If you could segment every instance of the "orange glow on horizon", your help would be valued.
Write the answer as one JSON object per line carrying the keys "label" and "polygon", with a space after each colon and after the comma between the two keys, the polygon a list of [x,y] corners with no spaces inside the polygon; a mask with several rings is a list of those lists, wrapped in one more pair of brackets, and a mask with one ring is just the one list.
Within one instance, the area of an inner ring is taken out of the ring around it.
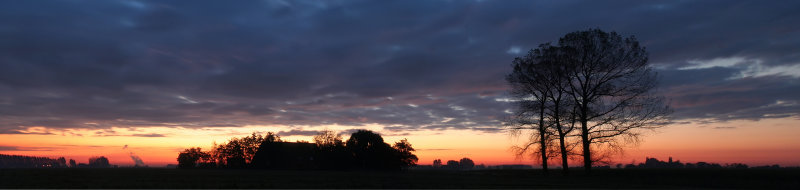
{"label": "orange glow on horizon", "polygon": [[[615,158],[615,163],[625,164],[642,162],[647,157],[655,157],[663,161],[671,156],[675,160],[686,162],[744,163],[752,166],[774,164],[785,166],[800,166],[800,141],[795,137],[800,136],[800,128],[796,118],[766,119],[758,121],[735,121],[704,124],[684,124],[672,125],[645,136],[641,145],[627,148],[624,154]],[[79,163],[87,163],[90,156],[107,156],[112,164],[123,166],[133,165],[130,154],[139,155],[148,166],[163,166],[167,164],[176,164],[177,152],[190,147],[200,147],[207,151],[214,142],[223,142],[230,138],[244,136],[255,131],[289,131],[279,126],[249,126],[241,128],[208,128],[198,129],[176,128],[113,128],[105,134],[90,130],[67,130],[58,132],[54,135],[8,134],[0,135],[4,140],[0,145],[0,154],[25,155],[29,156],[62,157],[75,160]],[[515,157],[508,147],[521,142],[504,133],[487,133],[463,130],[427,131],[415,131],[408,135],[396,135],[396,132],[380,130],[381,126],[367,125],[362,128],[371,129],[383,134],[386,143],[392,143],[407,138],[416,150],[421,165],[430,165],[434,159],[449,160],[458,160],[465,157],[471,158],[477,164],[493,165],[508,164],[521,164],[538,165],[531,159],[520,160]],[[330,129],[336,131],[342,131],[352,127],[340,126],[307,127],[307,130]],[[301,140],[310,141],[312,137],[304,136],[282,136],[283,140],[292,141]],[[152,134],[163,134],[167,137],[135,137],[130,134]],[[559,160],[551,160],[551,166],[560,166]],[[570,164],[578,166],[573,160]],[[122,148],[128,144],[127,150]]]}

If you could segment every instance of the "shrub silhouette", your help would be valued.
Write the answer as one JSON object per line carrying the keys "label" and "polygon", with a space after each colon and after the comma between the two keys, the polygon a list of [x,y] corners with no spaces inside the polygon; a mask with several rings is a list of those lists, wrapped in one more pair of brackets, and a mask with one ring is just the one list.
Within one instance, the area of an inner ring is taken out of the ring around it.
{"label": "shrub silhouette", "polygon": [[[387,144],[379,134],[368,130],[359,130],[352,134],[347,141],[343,143],[341,136],[331,131],[326,130],[314,137],[314,143],[302,141],[294,142],[281,141],[280,137],[271,132],[264,136],[256,134],[243,138],[232,138],[229,142],[215,146],[214,150],[205,153],[198,148],[187,149],[178,155],[179,168],[210,167],[274,169],[291,170],[400,170],[407,167],[415,166],[418,160],[417,156],[413,154],[415,150],[406,138],[392,145]],[[251,159],[248,159],[248,151],[254,149]],[[255,141],[261,143],[255,148],[250,148]]]}
{"label": "shrub silhouette", "polygon": [[209,153],[205,152],[202,151],[201,148],[190,148],[185,150],[180,153],[177,159],[178,161],[178,168],[193,168],[198,167],[198,164],[202,165],[204,165],[200,163],[206,163],[211,159],[211,155]]}
{"label": "shrub silhouette", "polygon": [[88,166],[94,168],[107,168],[111,167],[107,158],[103,156],[98,156],[100,157],[93,157],[89,158],[89,162]]}
{"label": "shrub silhouette", "polygon": [[279,136],[274,133],[270,132],[265,135],[254,133],[250,136],[239,138],[231,138],[228,142],[214,146],[211,151],[205,152],[198,148],[192,148],[182,151],[178,156],[179,168],[243,168],[310,170],[312,169],[339,170],[353,169],[360,170],[397,170],[416,165],[418,158],[413,154],[415,150],[406,138],[398,142],[392,146],[384,142],[383,138],[377,133],[367,130],[359,130],[351,135],[346,143],[341,140],[341,136],[331,131],[326,130],[314,137],[314,143],[302,141],[292,142],[281,141]]}
{"label": "shrub silhouette", "polygon": [[469,158],[465,158],[467,157],[463,158],[459,161],[459,163],[460,169],[464,169],[467,170],[471,169],[475,166],[474,161]]}
{"label": "shrub silhouette", "polygon": [[301,142],[290,142],[266,141],[260,145],[258,150],[253,158],[252,166],[255,168],[264,169],[316,169],[314,150],[315,145],[311,143]]}

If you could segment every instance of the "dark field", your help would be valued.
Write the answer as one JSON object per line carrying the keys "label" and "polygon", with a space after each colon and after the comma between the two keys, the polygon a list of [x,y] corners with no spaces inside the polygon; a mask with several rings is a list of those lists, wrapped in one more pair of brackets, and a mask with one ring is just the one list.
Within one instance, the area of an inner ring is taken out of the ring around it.
{"label": "dark field", "polygon": [[570,177],[555,176],[543,177],[539,170],[492,170],[470,171],[417,171],[395,172],[319,171],[274,171],[252,170],[189,170],[167,169],[132,169],[0,169],[0,188],[706,188],[797,189],[800,185],[800,169],[689,169],[667,170],[646,169],[626,170],[595,170],[592,175],[585,175],[576,171]]}

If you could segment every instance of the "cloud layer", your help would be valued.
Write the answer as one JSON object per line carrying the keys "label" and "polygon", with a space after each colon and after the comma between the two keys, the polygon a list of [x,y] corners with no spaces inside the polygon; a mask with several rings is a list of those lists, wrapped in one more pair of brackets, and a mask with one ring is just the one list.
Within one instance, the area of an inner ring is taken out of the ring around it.
{"label": "cloud layer", "polygon": [[[234,127],[248,125],[350,125],[378,124],[395,131],[466,129],[495,132],[511,105],[503,101],[507,87],[503,79],[513,58],[542,43],[555,41],[568,32],[596,27],[636,36],[646,47],[662,78],[661,92],[671,99],[678,119],[714,119],[718,120],[796,117],[800,108],[800,70],[800,14],[797,2],[711,1],[620,1],[606,2],[584,1],[244,1],[233,3],[214,1],[2,1],[0,8],[0,92],[0,134],[22,134],[29,127],[105,129],[112,127]],[[147,137],[158,137],[162,134],[138,134]]]}

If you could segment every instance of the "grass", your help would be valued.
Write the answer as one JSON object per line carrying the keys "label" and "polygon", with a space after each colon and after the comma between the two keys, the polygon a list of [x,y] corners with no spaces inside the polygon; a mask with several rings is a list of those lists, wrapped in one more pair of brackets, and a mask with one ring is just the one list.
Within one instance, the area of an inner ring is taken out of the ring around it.
{"label": "grass", "polygon": [[641,169],[627,170],[599,169],[588,175],[575,170],[571,176],[563,176],[554,171],[548,176],[543,176],[540,170],[491,170],[469,171],[415,171],[393,172],[341,171],[279,171],[257,170],[192,170],[141,168],[120,168],[118,169],[0,169],[0,188],[718,188],[773,189],[795,189],[800,186],[800,169]]}

